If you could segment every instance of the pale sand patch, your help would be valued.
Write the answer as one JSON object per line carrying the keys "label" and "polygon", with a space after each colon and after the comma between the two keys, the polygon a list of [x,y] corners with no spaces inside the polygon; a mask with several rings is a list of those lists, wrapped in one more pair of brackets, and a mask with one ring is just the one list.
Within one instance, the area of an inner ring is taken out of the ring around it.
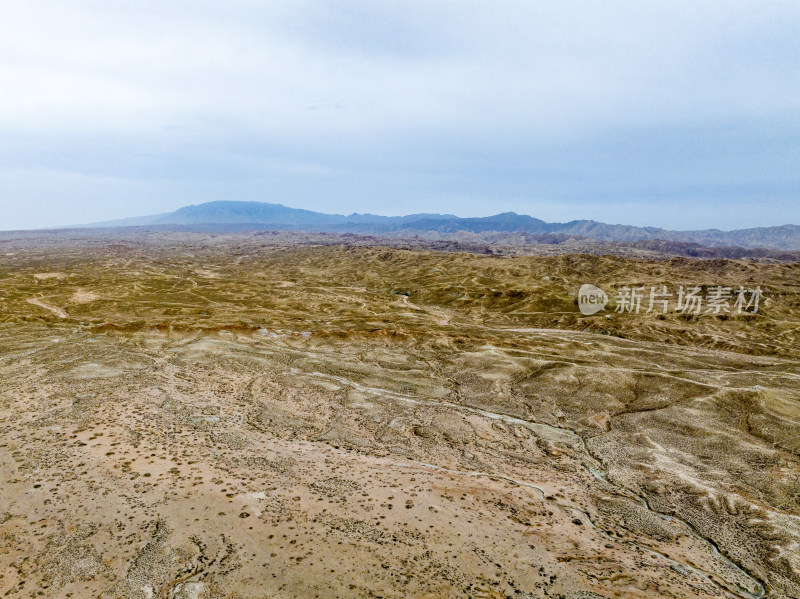
{"label": "pale sand patch", "polygon": [[125,372],[121,369],[116,367],[97,364],[98,363],[86,363],[80,365],[72,370],[72,374],[75,378],[82,379],[113,378],[120,376]]}
{"label": "pale sand patch", "polygon": [[186,582],[176,585],[174,597],[182,599],[198,599],[204,588],[205,584],[202,582]]}
{"label": "pale sand patch", "polygon": [[50,272],[46,273],[36,273],[32,276],[39,281],[52,279],[61,280],[65,279],[69,276],[67,274],[59,272]]}
{"label": "pale sand patch", "polygon": [[92,302],[100,299],[100,296],[91,291],[87,291],[79,289],[70,297],[69,304],[84,304]]}
{"label": "pale sand patch", "polygon": [[36,305],[47,310],[52,312],[60,318],[67,318],[68,316],[66,312],[62,309],[58,307],[48,305],[39,298],[28,298],[26,301],[31,304]]}

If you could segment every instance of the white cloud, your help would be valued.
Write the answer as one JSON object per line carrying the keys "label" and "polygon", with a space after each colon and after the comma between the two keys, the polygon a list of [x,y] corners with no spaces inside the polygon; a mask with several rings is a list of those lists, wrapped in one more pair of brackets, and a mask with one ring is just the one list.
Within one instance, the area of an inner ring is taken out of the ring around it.
{"label": "white cloud", "polygon": [[[71,169],[86,174],[108,175],[107,148],[126,155],[140,177],[155,168],[158,178],[168,178],[171,163],[180,178],[193,158],[220,177],[249,165],[285,163],[291,171],[346,169],[439,162],[445,176],[454,163],[491,173],[509,152],[560,152],[565,145],[595,144],[605,136],[635,135],[637,131],[709,129],[729,123],[790,122],[800,116],[800,37],[800,5],[789,2],[416,2],[304,2],[106,1],[7,0],[0,25],[0,139],[24,142],[13,167]],[[518,196],[537,187],[535,180],[516,189]]]}

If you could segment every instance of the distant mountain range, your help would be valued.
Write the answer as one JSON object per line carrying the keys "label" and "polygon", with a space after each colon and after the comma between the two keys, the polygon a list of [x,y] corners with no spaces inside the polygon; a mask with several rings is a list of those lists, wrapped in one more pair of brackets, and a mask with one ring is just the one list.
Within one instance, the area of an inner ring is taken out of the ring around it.
{"label": "distant mountain range", "polygon": [[486,217],[462,218],[447,214],[416,214],[392,217],[356,213],[348,215],[329,214],[293,208],[271,203],[232,201],[215,201],[181,208],[171,213],[97,223],[89,227],[156,226],[208,231],[233,230],[294,230],[371,235],[411,236],[426,233],[444,235],[462,232],[479,233],[491,232],[563,235],[607,241],[634,242],[656,240],[698,244],[711,247],[732,246],[746,248],[763,248],[779,250],[800,250],[800,226],[790,225],[723,231],[715,229],[688,231],[671,231],[666,229],[602,223],[590,220],[577,220],[564,223],[549,223],[533,217],[509,212]]}

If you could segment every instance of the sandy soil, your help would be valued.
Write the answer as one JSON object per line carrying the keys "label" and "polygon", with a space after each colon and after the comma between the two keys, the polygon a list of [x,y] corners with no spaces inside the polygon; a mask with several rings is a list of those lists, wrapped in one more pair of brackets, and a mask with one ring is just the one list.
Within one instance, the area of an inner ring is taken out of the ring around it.
{"label": "sandy soil", "polygon": [[[269,247],[202,238],[193,246],[172,242],[97,247],[72,240],[9,243],[0,264],[0,337],[0,595],[12,597],[238,598],[291,597],[624,597],[800,597],[800,376],[797,266],[730,261],[643,262],[614,258],[494,258],[381,248]],[[581,280],[679,284],[697,276],[715,281],[753,280],[769,292],[772,302],[760,318],[659,319],[654,315],[580,317],[571,295]],[[67,273],[64,277],[34,278],[42,272]]]}

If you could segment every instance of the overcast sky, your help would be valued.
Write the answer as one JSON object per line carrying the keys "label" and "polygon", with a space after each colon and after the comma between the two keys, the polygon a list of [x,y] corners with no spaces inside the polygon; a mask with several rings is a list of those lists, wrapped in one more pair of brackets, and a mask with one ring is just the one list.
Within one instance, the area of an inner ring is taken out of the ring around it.
{"label": "overcast sky", "polygon": [[587,218],[608,222],[676,228],[739,228],[800,222],[800,2],[738,1],[442,1],[398,2],[206,0],[3,0],[0,10],[0,229],[55,226],[164,212],[192,203],[223,199],[265,201],[335,213],[366,212],[391,215],[425,211],[477,216],[512,210],[556,222]]}

